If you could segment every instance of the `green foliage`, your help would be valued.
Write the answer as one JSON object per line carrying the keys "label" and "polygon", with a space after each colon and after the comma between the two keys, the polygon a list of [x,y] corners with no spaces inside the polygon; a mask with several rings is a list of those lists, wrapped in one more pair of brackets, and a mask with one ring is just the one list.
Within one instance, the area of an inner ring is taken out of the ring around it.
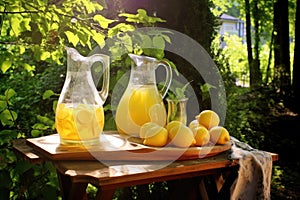
{"label": "green foliage", "polygon": [[276,95],[274,95],[275,92],[270,88],[261,88],[254,91],[247,88],[238,87],[234,86],[227,90],[227,112],[225,124],[232,136],[237,138],[244,142],[249,143],[253,147],[259,149],[264,149],[264,145],[269,139],[267,134],[268,130],[267,128],[270,127],[275,118],[271,115],[266,115],[266,113],[270,113],[272,108],[275,104],[276,100]]}
{"label": "green foliage", "polygon": [[[242,84],[247,85],[249,82],[249,70],[247,56],[247,52],[246,45],[242,43],[241,39],[235,35],[230,36],[226,35],[221,39],[219,34],[214,40],[212,46],[213,55],[215,56],[214,58],[219,65],[219,69],[223,76],[229,77],[224,79],[226,81],[232,81],[232,79],[238,79]],[[221,44],[221,40],[223,41]],[[225,46],[221,46],[224,45],[225,43]]]}
{"label": "green foliage", "polygon": [[[159,18],[148,16],[145,10],[140,9],[136,14],[121,13],[119,18],[125,18],[126,23],[119,23],[114,19],[109,19],[102,15],[103,7],[95,1],[85,0],[44,1],[40,0],[29,1],[19,0],[8,0],[0,3],[0,78],[1,82],[0,89],[0,118],[1,122],[0,141],[0,176],[1,180],[0,189],[1,199],[56,199],[59,195],[56,173],[51,164],[47,163],[37,165],[33,165],[18,158],[12,150],[12,140],[19,138],[37,137],[49,134],[55,133],[54,120],[54,113],[59,95],[64,82],[66,71],[66,59],[64,46],[72,46],[79,50],[85,56],[96,47],[105,48],[109,47],[112,56],[111,73],[111,89],[126,70],[125,66],[129,67],[129,63],[125,56],[129,53],[143,54],[163,59],[165,42],[171,42],[166,33],[152,31],[149,35],[143,32],[134,31],[139,26],[152,26],[156,23],[165,21]],[[111,112],[111,105],[105,105],[104,109],[106,113],[105,129],[115,129],[114,119]]]}
{"label": "green foliage", "polygon": [[142,24],[146,26],[152,25],[158,22],[166,22],[166,21],[160,18],[156,17],[152,17],[148,16],[146,10],[142,9],[138,9],[137,12],[137,14],[134,14],[122,13],[118,16],[122,17],[126,17],[126,21],[129,22],[137,23],[138,24]]}
{"label": "green foliage", "polygon": [[186,98],[186,94],[185,93],[187,88],[190,84],[190,82],[187,83],[182,86],[182,83],[181,83],[177,81],[173,81],[172,80],[173,84],[174,85],[170,86],[175,88],[170,88],[170,90],[166,93],[168,94],[168,98],[174,101],[178,101],[178,100]]}
{"label": "green foliage", "polygon": [[13,102],[12,104],[11,99],[15,94],[16,96],[16,92],[12,89],[7,89],[4,94],[0,96],[0,118],[2,126],[13,126],[17,118],[17,113],[9,108],[11,107],[9,106],[13,106]]}

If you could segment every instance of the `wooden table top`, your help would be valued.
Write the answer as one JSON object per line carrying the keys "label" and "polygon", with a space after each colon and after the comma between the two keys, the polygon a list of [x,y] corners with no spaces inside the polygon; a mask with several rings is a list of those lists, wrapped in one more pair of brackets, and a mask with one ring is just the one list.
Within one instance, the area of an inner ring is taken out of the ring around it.
{"label": "wooden table top", "polygon": [[235,160],[228,160],[229,151],[227,151],[212,157],[189,160],[174,161],[169,163],[158,161],[137,161],[133,162],[127,161],[112,161],[108,163],[102,163],[98,161],[55,161],[54,164],[57,170],[61,173],[71,176],[74,182],[89,182],[102,187],[104,189],[111,187],[121,187],[140,184],[184,178],[207,175],[216,173],[216,171],[221,171],[227,168],[237,166],[238,162]]}
{"label": "wooden table top", "polygon": [[101,134],[101,138],[99,140],[99,144],[90,146],[71,146],[61,145],[60,142],[59,135],[57,134],[50,135],[37,138],[30,138],[26,140],[27,145],[39,152],[43,155],[51,160],[130,160],[128,161],[137,160],[151,160],[155,161],[160,160],[164,161],[167,160],[185,160],[208,157],[216,155],[231,148],[231,142],[229,142],[224,145],[217,145],[211,144],[204,146],[195,146],[187,148],[181,148],[170,145],[167,145],[163,147],[154,147],[143,145],[142,140],[139,138],[122,135],[115,131],[106,131]]}
{"label": "wooden table top", "polygon": [[[73,182],[89,182],[95,185],[101,186],[103,189],[107,189],[132,185],[143,184],[152,182],[169,180],[214,174],[233,167],[238,167],[238,160],[233,160],[227,159],[231,148],[224,149],[216,154],[206,157],[189,159],[169,160],[144,160],[124,160],[114,159],[110,160],[84,159],[65,159],[49,157],[49,152],[42,151],[38,148],[34,148],[26,140],[16,140],[13,145],[15,150],[22,154],[24,158],[34,163],[37,163],[47,161],[52,161],[58,171],[62,174],[70,176]],[[273,161],[278,160],[278,154],[271,153]]]}

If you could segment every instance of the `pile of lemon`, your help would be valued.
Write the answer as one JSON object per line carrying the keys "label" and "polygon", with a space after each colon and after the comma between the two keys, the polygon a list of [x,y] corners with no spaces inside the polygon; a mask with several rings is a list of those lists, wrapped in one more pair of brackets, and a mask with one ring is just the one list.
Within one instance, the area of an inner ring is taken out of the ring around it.
{"label": "pile of lemon", "polygon": [[179,121],[172,121],[164,127],[154,122],[149,122],[144,124],[140,129],[139,135],[143,140],[143,144],[149,146],[161,147],[170,144],[174,146],[179,147],[185,148],[193,146],[202,146],[208,144],[210,141],[214,144],[226,144],[230,140],[230,136],[228,131],[224,127],[219,125],[220,119],[217,113],[211,110],[203,110],[200,114],[195,117],[195,120],[191,121],[188,126]]}

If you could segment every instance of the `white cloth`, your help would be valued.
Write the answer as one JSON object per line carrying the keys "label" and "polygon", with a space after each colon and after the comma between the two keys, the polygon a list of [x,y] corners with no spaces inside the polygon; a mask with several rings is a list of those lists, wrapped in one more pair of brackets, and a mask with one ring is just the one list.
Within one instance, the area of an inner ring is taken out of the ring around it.
{"label": "white cloth", "polygon": [[238,176],[237,178],[231,187],[231,200],[271,200],[270,193],[271,182],[272,170],[272,156],[267,152],[255,149],[248,145],[244,143],[239,141],[235,138],[231,136],[231,141],[233,142],[232,151],[230,155],[230,159],[239,159],[239,163],[240,167],[238,172]]}

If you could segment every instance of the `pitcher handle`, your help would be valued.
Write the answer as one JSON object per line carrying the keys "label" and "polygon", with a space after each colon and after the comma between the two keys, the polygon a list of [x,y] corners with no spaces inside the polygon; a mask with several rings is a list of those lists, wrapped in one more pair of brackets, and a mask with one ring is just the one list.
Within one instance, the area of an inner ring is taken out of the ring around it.
{"label": "pitcher handle", "polygon": [[161,65],[165,67],[166,73],[166,78],[165,83],[162,88],[159,92],[161,93],[163,99],[167,93],[168,90],[170,86],[172,79],[172,69],[168,62],[164,61],[160,61],[159,60],[158,65]]}
{"label": "pitcher handle", "polygon": [[103,102],[104,103],[108,95],[109,89],[109,85],[110,65],[110,58],[108,55],[102,54],[95,54],[90,57],[90,59],[91,65],[96,62],[101,62],[103,66],[103,76],[102,89],[99,91],[98,92],[100,97]]}

